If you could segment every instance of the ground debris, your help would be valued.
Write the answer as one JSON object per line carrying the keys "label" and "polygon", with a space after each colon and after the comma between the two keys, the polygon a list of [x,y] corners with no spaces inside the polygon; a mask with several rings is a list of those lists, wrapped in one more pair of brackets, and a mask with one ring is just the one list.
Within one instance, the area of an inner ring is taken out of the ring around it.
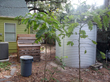
{"label": "ground debris", "polygon": [[102,69],[103,68],[103,64],[98,62],[90,66],[91,69],[97,69],[95,70]]}
{"label": "ground debris", "polygon": [[[32,65],[32,75],[28,76],[30,77],[25,77],[21,76],[21,65],[18,61],[17,63],[17,56],[15,53],[16,56],[12,56],[8,58],[10,58],[9,62],[12,62],[12,65],[10,65],[10,69],[12,66],[12,68],[16,68],[16,72],[8,79],[5,77],[4,76],[4,75],[9,76],[11,72],[11,70],[5,70],[1,69],[0,76],[0,81],[3,82],[1,81],[8,82],[6,81],[15,82],[41,82],[42,78],[43,80],[44,74],[44,66],[45,62],[43,58],[46,58],[44,57],[45,55],[46,54],[41,54],[41,61],[39,62],[33,62]],[[56,63],[56,59],[55,61],[54,58],[52,58],[53,60],[50,58],[55,56],[49,56],[50,51],[49,53],[48,51],[48,60],[50,61],[48,61],[46,69],[47,69],[46,74],[46,78],[49,80],[51,76],[52,73],[53,75],[52,77],[56,79],[60,82],[78,82],[79,70],[78,68],[66,67],[64,68],[66,69],[62,69],[60,65],[61,64]],[[110,71],[107,69],[103,68],[99,70],[91,70],[91,68],[83,68],[85,69],[81,69],[81,74],[82,82],[110,82]],[[55,70],[57,71],[54,73],[54,69],[55,67],[59,67]],[[48,82],[57,82],[52,80],[51,80]],[[56,54],[51,54],[54,55]],[[109,66],[108,68],[110,68]]]}

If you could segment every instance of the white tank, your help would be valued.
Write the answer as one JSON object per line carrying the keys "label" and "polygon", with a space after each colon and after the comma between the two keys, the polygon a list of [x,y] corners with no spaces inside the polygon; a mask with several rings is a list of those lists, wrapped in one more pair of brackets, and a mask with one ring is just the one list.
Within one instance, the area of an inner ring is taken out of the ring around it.
{"label": "white tank", "polygon": [[[57,42],[56,43],[56,56],[60,57],[63,56],[61,57],[66,56],[68,56],[68,58],[63,59],[63,61],[66,65],[67,66],[72,67],[79,68],[79,61],[78,46],[78,36],[79,38],[78,34],[76,36],[75,33],[76,32],[78,33],[79,31],[79,27],[77,27],[75,28],[73,33],[74,33],[70,38],[66,37],[63,39],[61,39],[61,46],[60,48]],[[80,57],[81,61],[81,68],[85,68],[91,66],[89,65],[95,64],[96,56],[96,45],[92,43],[91,39],[92,40],[96,41],[97,35],[97,29],[96,25],[94,25],[92,30],[91,31],[89,30],[87,25],[86,25],[81,29],[84,30],[85,30],[87,35],[89,36],[85,39],[81,38],[80,42],[81,44],[80,51],[81,59]],[[73,46],[67,45],[68,40],[69,41],[73,41],[74,43],[74,45]],[[86,49],[87,53],[85,54],[84,52]],[[58,34],[59,34],[59,31],[55,32]]]}

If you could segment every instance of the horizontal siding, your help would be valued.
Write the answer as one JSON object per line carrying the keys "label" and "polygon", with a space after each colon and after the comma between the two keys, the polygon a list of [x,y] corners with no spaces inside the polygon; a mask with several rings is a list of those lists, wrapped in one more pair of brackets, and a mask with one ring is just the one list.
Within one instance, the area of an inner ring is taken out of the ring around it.
{"label": "horizontal siding", "polygon": [[2,33],[2,36],[0,36],[0,42],[3,42],[4,40],[3,41],[4,37],[4,22],[3,21],[5,20],[0,18],[0,33]]}
{"label": "horizontal siding", "polygon": [[17,49],[17,43],[15,42],[9,42],[9,49]]}
{"label": "horizontal siding", "polygon": [[3,37],[1,36],[0,36],[0,40],[1,42]]}
{"label": "horizontal siding", "polygon": [[28,34],[28,31],[23,31],[26,29],[26,25],[20,24],[22,25],[16,25],[18,26],[17,29],[17,34]]}
{"label": "horizontal siding", "polygon": [[9,49],[9,53],[16,53],[17,51],[17,49]]}
{"label": "horizontal siding", "polygon": [[[19,25],[18,26],[18,21],[14,19],[11,19],[7,18],[9,19],[3,18],[5,19],[1,18],[0,19],[0,33],[2,33],[2,36],[0,36],[0,42],[4,42],[4,23],[12,23],[16,24],[16,37],[18,33],[19,34],[28,34],[28,29],[26,32],[24,31],[26,27],[27,26],[23,24]],[[9,42],[9,53],[17,52],[17,43],[15,42]]]}

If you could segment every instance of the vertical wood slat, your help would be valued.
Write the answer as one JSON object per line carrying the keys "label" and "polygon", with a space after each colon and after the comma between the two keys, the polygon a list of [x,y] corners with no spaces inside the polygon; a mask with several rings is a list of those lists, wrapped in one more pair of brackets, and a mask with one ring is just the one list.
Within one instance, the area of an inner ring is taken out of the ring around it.
{"label": "vertical wood slat", "polygon": [[[23,55],[30,55],[30,56],[33,56],[33,59],[34,61],[40,61],[40,45],[36,46],[36,44],[33,44],[34,41],[35,41],[35,38],[37,38],[35,37],[35,34],[19,34],[17,35],[17,57],[18,57],[18,61],[20,61],[20,56],[23,56]],[[24,44],[25,46],[19,46],[21,44],[23,45]],[[31,44],[33,44],[32,46]],[[31,40],[29,41],[29,40]],[[30,42],[30,41],[32,41]],[[28,37],[29,37],[29,38]],[[29,42],[29,43],[28,42]],[[32,42],[32,43],[31,43]],[[27,44],[28,43],[28,44]],[[29,45],[28,44],[29,44]],[[31,46],[30,45],[31,45]]]}

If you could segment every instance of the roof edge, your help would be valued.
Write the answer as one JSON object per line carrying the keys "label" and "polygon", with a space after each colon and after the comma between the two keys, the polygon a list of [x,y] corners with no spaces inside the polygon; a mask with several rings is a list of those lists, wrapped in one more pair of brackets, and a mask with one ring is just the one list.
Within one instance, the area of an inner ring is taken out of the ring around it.
{"label": "roof edge", "polygon": [[8,16],[0,16],[0,18],[14,18],[16,17]]}

